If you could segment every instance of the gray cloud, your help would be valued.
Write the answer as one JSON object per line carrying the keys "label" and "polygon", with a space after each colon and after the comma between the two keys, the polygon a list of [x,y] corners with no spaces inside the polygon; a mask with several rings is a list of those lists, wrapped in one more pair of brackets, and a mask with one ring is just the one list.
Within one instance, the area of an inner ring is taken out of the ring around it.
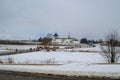
{"label": "gray cloud", "polygon": [[[0,39],[25,39],[29,37],[34,38],[39,38],[41,35],[42,37],[44,36],[48,33],[53,33],[58,32],[61,37],[65,37],[67,36],[69,32],[71,32],[71,36],[73,36],[79,39],[79,38],[86,37],[93,39],[95,39],[102,38],[105,34],[108,31],[112,29],[120,31],[120,4],[119,6],[120,2],[119,0],[0,0]],[[8,36],[9,34],[9,38]]]}

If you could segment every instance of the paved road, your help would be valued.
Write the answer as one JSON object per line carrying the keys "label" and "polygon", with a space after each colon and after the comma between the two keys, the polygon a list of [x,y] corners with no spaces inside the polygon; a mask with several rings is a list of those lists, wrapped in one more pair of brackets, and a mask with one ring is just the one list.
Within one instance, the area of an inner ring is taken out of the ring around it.
{"label": "paved road", "polygon": [[94,78],[80,77],[74,77],[60,76],[53,75],[47,74],[48,75],[44,74],[32,73],[26,73],[18,72],[4,71],[0,71],[0,80],[120,80],[120,79],[116,79],[104,78]]}

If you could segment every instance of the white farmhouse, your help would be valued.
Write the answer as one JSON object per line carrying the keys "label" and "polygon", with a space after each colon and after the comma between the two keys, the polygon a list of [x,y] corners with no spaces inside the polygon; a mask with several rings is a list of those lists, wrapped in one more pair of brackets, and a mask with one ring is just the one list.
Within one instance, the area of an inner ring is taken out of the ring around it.
{"label": "white farmhouse", "polygon": [[52,41],[54,43],[66,45],[71,45],[80,44],[79,40],[72,38],[71,39],[69,34],[68,38],[59,38],[58,34],[56,33],[55,32],[54,37]]}

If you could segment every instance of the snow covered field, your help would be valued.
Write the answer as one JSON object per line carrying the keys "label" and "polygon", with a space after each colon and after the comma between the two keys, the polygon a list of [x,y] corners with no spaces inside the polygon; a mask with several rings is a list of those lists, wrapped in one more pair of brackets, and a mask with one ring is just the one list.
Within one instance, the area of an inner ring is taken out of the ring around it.
{"label": "snow covered field", "polygon": [[0,50],[0,54],[2,54],[6,52],[12,52],[12,50]]}
{"label": "snow covered field", "polygon": [[[101,53],[83,52],[79,52],[79,50],[88,51],[96,51],[100,52],[101,50],[99,45],[95,46],[97,47],[86,48],[82,48],[66,49],[69,52],[64,52],[64,48],[62,52],[61,50],[46,52],[47,51],[32,52],[21,54],[11,55],[7,56],[0,56],[0,62],[1,62],[0,66],[0,70],[7,70],[16,71],[27,72],[40,73],[53,74],[73,76],[82,76],[80,75],[89,76],[104,76],[109,77],[120,78],[120,65],[119,63],[120,61],[118,61],[118,64],[98,64],[101,63],[106,63],[106,60],[99,54]],[[0,51],[8,51],[4,49],[23,49],[35,48],[38,46],[34,45],[0,45]],[[77,52],[72,52],[72,50],[74,50]]]}
{"label": "snow covered field", "polygon": [[0,50],[0,52],[8,51],[10,50]]}
{"label": "snow covered field", "polygon": [[[39,52],[33,52],[29,53],[21,54],[6,56],[1,56],[0,59],[5,65],[0,65],[0,70],[6,70],[27,72],[44,73],[49,74],[53,74],[73,76],[75,75],[76,76],[86,75],[87,76],[104,76],[109,77],[120,78],[120,64],[97,64],[100,63],[104,63],[106,62],[102,56],[98,53],[76,52],[62,52],[64,51],[58,52],[47,52],[41,51]],[[8,63],[9,57],[12,61],[12,64],[23,64],[21,65],[9,65],[11,64],[6,65],[6,63]],[[60,65],[47,65],[49,64],[62,64]],[[37,65],[39,64],[47,64],[45,65]],[[29,64],[27,65],[22,65],[24,64]],[[32,65],[33,64],[38,64],[36,65]],[[31,65],[29,65],[30,63]]]}
{"label": "snow covered field", "polygon": [[96,53],[92,53],[78,52],[44,52],[40,51],[42,52],[34,52],[22,54],[14,55],[5,56],[1,56],[0,59],[5,63],[7,63],[8,58],[12,58],[14,64],[21,64],[19,63],[24,64],[63,64],[78,63],[84,64],[89,63],[89,64],[92,63],[100,63],[105,62],[105,61],[100,54]]}
{"label": "snow covered field", "polygon": [[68,49],[64,50],[69,52],[69,51],[73,52],[71,51],[76,52],[81,52],[79,51],[87,52],[91,52],[89,51],[94,52],[101,52],[100,45],[96,45],[96,47],[92,47],[82,48],[78,48]]}
{"label": "snow covered field", "polygon": [[20,49],[24,50],[25,49],[36,48],[38,46],[36,45],[0,45],[0,50],[9,50],[16,49]]}

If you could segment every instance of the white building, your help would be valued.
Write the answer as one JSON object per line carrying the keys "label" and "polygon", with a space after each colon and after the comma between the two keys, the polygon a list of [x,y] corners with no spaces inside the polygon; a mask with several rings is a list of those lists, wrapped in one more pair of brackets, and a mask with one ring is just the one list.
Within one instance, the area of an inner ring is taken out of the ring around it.
{"label": "white building", "polygon": [[73,43],[73,45],[81,43],[79,41],[74,39],[75,38],[54,38],[52,42],[59,44],[72,45]]}
{"label": "white building", "polygon": [[69,32],[68,38],[59,38],[59,36],[56,32],[54,35],[54,37],[52,41],[53,43],[66,45],[73,45],[80,44],[79,40],[75,39],[70,37],[70,33]]}

